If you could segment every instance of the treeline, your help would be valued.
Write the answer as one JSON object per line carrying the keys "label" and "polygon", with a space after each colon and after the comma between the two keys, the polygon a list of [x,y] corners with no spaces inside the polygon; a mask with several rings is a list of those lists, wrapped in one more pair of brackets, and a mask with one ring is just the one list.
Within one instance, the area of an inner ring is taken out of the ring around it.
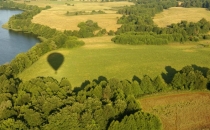
{"label": "treeline", "polygon": [[[203,18],[204,19],[202,19],[196,23],[192,22],[182,21],[180,23],[174,24],[169,25],[167,28],[153,27],[146,25],[147,26],[142,25],[136,26],[131,25],[129,26],[125,26],[121,27],[121,30],[126,30],[125,33],[118,35],[111,40],[115,42],[115,43],[122,44],[127,44],[138,45],[145,44],[150,45],[148,44],[154,45],[158,45],[167,44],[170,42],[178,42],[183,43],[187,41],[198,41],[202,39],[210,39],[210,35],[208,33],[210,29],[210,22]],[[129,30],[128,32],[126,31]]]}
{"label": "treeline", "polygon": [[146,95],[161,92],[189,90],[205,90],[210,87],[210,69],[193,65],[194,66],[189,66],[183,67],[183,69],[174,73],[170,80],[166,78],[169,72],[161,76],[158,76],[153,79],[146,75],[141,79],[135,76],[133,77],[132,81],[126,80],[121,81],[115,78],[107,80],[105,77],[101,76],[91,81],[84,81],[81,86],[73,89],[70,83],[66,78],[62,78],[60,82],[50,77],[40,77],[24,82],[17,78],[11,77],[9,78],[6,73],[2,72],[4,69],[0,68],[0,80],[2,81],[0,84],[0,129],[77,129],[89,129],[102,130],[106,129],[110,130],[129,129],[153,129],[157,130],[162,128],[160,120],[153,115],[143,112],[137,98]]}
{"label": "treeline", "polygon": [[[155,0],[138,0],[135,5],[131,6],[127,6],[119,10],[118,13],[123,14],[123,15],[119,20],[118,18],[118,23],[123,25],[116,31],[117,36],[113,39],[114,42],[124,44],[155,44],[157,45],[170,42],[178,42],[182,43],[188,41],[197,41],[205,39],[209,39],[210,34],[208,34],[210,27],[210,22],[205,19],[204,18],[199,21],[196,23],[192,22],[182,21],[180,23],[168,25],[167,27],[159,27],[155,25],[152,19],[154,16],[156,14],[163,11],[163,9],[167,9],[171,7],[180,6],[181,6],[185,7],[186,1],[182,2],[179,6],[179,4],[177,1],[173,0],[167,0],[163,1]],[[202,6],[198,6],[201,7],[208,8],[205,6],[203,6],[208,4],[208,1],[200,1]],[[146,41],[145,41],[148,37],[150,39]],[[132,38],[128,39],[128,34],[130,38],[131,37]],[[152,42],[156,40],[156,43]],[[191,7],[195,7],[197,6],[193,6]],[[148,41],[150,42],[152,43],[148,43]],[[134,43],[130,42],[133,41]]]}
{"label": "treeline", "polygon": [[210,7],[210,0],[181,0],[181,2],[182,2],[180,6],[188,8],[193,7],[207,8],[209,11]]}
{"label": "treeline", "polygon": [[118,44],[122,44],[139,45],[159,45],[168,44],[168,40],[166,40],[170,38],[168,36],[168,38],[164,35],[159,35],[152,33],[154,34],[150,33],[138,33],[132,32],[134,33],[129,32],[131,33],[124,33],[120,35],[118,35],[113,38],[112,37],[112,41]]}
{"label": "treeline", "polygon": [[[0,3],[0,8],[3,9],[12,9],[27,10],[37,10],[39,13],[41,11],[41,7],[40,9],[38,6],[32,5],[20,4],[10,1],[9,2],[7,1],[1,0]],[[49,6],[46,6],[46,8],[49,8]],[[42,10],[43,9],[44,9],[43,7]]]}
{"label": "treeline", "polygon": [[71,12],[67,11],[66,14],[68,16],[81,15],[88,15],[101,14],[107,14],[103,11],[101,10],[95,11],[97,10],[92,10],[91,12],[79,11],[75,12]]}

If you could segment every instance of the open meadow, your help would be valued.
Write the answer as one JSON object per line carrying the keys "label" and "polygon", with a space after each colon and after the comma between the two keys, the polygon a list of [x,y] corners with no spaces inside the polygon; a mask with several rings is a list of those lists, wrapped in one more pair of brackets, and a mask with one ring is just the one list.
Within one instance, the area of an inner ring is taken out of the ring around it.
{"label": "open meadow", "polygon": [[87,44],[82,47],[71,49],[60,49],[52,52],[58,52],[62,54],[65,58],[64,62],[56,75],[54,70],[50,66],[47,61],[47,57],[51,52],[48,53],[43,56],[35,63],[31,67],[27,69],[18,76],[25,81],[38,76],[51,76],[59,80],[63,77],[67,77],[70,81],[73,87],[80,86],[83,81],[87,80],[92,80],[100,76],[104,76],[108,78],[112,78],[127,79],[131,80],[134,75],[141,77],[146,74],[154,78],[162,73],[166,73],[165,67],[170,66],[178,70],[185,66],[194,64],[198,66],[205,67],[209,67],[210,63],[210,48],[201,47],[197,44],[187,44],[183,45],[177,44],[173,44],[162,46],[151,45],[149,46],[141,46],[119,45],[110,42],[111,37],[108,36],[104,37],[99,37],[83,39]]}
{"label": "open meadow", "polygon": [[144,98],[140,99],[140,103],[143,111],[151,113],[159,117],[163,125],[163,129],[166,130],[202,130],[207,130],[210,126],[210,103],[209,105],[210,99],[210,93],[208,92],[183,92],[181,93],[177,93],[169,94],[144,97]]}
{"label": "open meadow", "polygon": [[165,27],[173,23],[178,23],[182,21],[180,20],[185,20],[189,22],[196,22],[203,18],[204,18],[208,21],[210,21],[210,13],[207,9],[203,8],[189,8],[177,7],[173,7],[168,9],[160,13],[155,15],[155,17],[153,19],[154,23],[158,25],[160,27]]}
{"label": "open meadow", "polygon": [[[118,24],[117,23],[117,19],[121,17],[123,15],[119,14],[116,14],[117,10],[115,9],[128,5],[133,5],[133,3],[129,2],[85,2],[65,1],[59,1],[55,2],[45,1],[33,1],[28,4],[43,6],[49,5],[53,8],[46,10],[44,10],[33,18],[32,22],[34,23],[38,23],[44,25],[46,25],[52,28],[55,28],[62,31],[65,30],[76,30],[80,29],[76,26],[81,22],[84,22],[88,20],[92,20],[95,22],[97,22],[100,27],[105,29],[108,31],[112,30],[115,31],[122,25]],[[71,13],[72,12],[76,12],[81,11],[90,12],[94,10],[97,11],[101,10],[102,11],[106,13],[104,14],[84,15],[80,15],[68,16],[66,15],[67,11]],[[67,3],[71,5],[69,7]]]}

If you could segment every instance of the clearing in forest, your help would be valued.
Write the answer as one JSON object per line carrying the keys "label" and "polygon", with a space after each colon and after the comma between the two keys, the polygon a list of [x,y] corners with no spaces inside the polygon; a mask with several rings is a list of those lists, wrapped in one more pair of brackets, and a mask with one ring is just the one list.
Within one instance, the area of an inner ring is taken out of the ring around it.
{"label": "clearing in forest", "polygon": [[68,78],[71,83],[73,87],[80,86],[83,81],[88,80],[92,81],[100,76],[104,76],[108,79],[112,78],[125,79],[131,80],[134,75],[138,76],[140,78],[146,74],[153,78],[162,73],[167,73],[166,67],[173,68],[179,70],[186,65],[190,65],[194,64],[198,66],[205,67],[209,67],[210,63],[210,48],[206,47],[201,47],[194,43],[195,44],[176,45],[176,43],[164,46],[150,45],[151,46],[144,45],[140,46],[122,45],[115,44],[109,40],[113,37],[107,36],[97,37],[83,39],[86,44],[81,47],[70,49],[59,49],[52,52],[58,52],[64,55],[65,59],[64,62],[56,74],[55,74],[54,70],[50,67],[47,61],[47,57],[51,52],[47,53],[31,66],[23,71],[19,76],[19,77],[25,81],[40,76],[51,76],[55,78],[60,81],[61,78],[64,77]]}
{"label": "clearing in forest", "polygon": [[[108,31],[112,30],[115,31],[122,25],[118,24],[117,25],[117,20],[122,16],[121,14],[117,14],[117,9],[124,6],[128,5],[133,5],[133,3],[129,2],[79,2],[69,1],[63,2],[65,1],[60,2],[40,2],[34,1],[31,4],[40,6],[49,5],[53,8],[46,10],[44,10],[33,18],[32,22],[34,23],[38,23],[44,25],[46,25],[52,28],[55,28],[62,31],[65,30],[78,30],[79,28],[77,27],[78,23],[87,21],[88,20],[92,20],[95,22],[97,22],[100,27],[105,29]],[[79,11],[92,12],[93,10],[98,11],[100,10],[106,13],[104,14],[83,15],[78,15],[70,16],[66,15],[67,11],[71,13],[77,12]]]}
{"label": "clearing in forest", "polygon": [[173,23],[178,23],[182,21],[180,20],[185,20],[189,22],[196,22],[203,18],[208,19],[206,20],[210,21],[210,11],[204,8],[190,8],[176,7],[172,7],[158,14],[156,14],[153,20],[159,27],[165,27]]}
{"label": "clearing in forest", "polygon": [[207,128],[210,128],[210,121],[209,123],[210,117],[210,93],[208,92],[183,92],[181,93],[169,93],[165,95],[158,94],[160,95],[158,96],[151,96],[140,99],[140,103],[143,111],[148,112],[155,115],[159,117],[162,123],[163,127],[164,130],[199,130],[203,130]]}

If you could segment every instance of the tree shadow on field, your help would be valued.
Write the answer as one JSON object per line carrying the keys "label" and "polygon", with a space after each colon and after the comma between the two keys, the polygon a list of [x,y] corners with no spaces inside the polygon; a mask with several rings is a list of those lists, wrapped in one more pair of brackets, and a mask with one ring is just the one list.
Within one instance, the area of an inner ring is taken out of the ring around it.
{"label": "tree shadow on field", "polygon": [[208,71],[210,69],[206,67],[201,67],[194,64],[192,66],[194,69],[195,70],[201,71],[204,77],[205,76],[206,78],[207,74]]}
{"label": "tree shadow on field", "polygon": [[162,78],[164,79],[167,84],[171,83],[171,81],[172,81],[174,76],[178,71],[170,66],[167,66],[165,67],[166,73],[161,73]]}
{"label": "tree shadow on field", "polygon": [[77,93],[82,90],[89,84],[92,83],[88,80],[85,80],[81,85],[80,87],[75,87],[73,91]]}
{"label": "tree shadow on field", "polygon": [[135,75],[134,75],[132,79],[132,81],[136,81],[140,84],[141,83],[141,79]]}
{"label": "tree shadow on field", "polygon": [[101,81],[106,81],[107,83],[107,78],[103,76],[99,76],[98,79],[96,79],[92,80],[98,84],[100,84]]}
{"label": "tree shadow on field", "polygon": [[210,80],[207,84],[207,88],[210,92]]}
{"label": "tree shadow on field", "polygon": [[[73,91],[77,93],[82,90],[87,89],[88,89],[87,85],[91,84],[91,81],[87,80],[85,80],[79,87],[75,87]],[[102,76],[99,76],[98,79],[93,79],[93,82],[97,83],[95,84],[100,84],[102,80],[103,81],[107,81],[106,82],[108,81],[106,77]]]}
{"label": "tree shadow on field", "polygon": [[47,58],[47,60],[50,66],[55,70],[55,74],[57,74],[58,69],[60,68],[64,61],[64,56],[60,53],[56,52],[52,52],[54,53],[49,54]]}

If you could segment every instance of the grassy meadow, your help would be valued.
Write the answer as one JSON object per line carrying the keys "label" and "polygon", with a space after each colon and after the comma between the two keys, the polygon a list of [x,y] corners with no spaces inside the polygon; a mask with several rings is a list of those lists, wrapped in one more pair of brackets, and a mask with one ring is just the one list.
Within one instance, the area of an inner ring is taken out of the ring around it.
{"label": "grassy meadow", "polygon": [[146,74],[152,77],[154,77],[162,73],[166,73],[165,67],[170,66],[178,70],[187,65],[196,64],[194,65],[205,67],[209,67],[210,63],[210,48],[201,48],[196,44],[189,44],[181,45],[177,43],[169,45],[161,46],[149,45],[151,46],[141,46],[119,45],[110,42],[111,37],[108,36],[104,37],[99,37],[83,39],[87,44],[82,47],[71,49],[60,49],[52,52],[57,52],[62,54],[65,58],[64,62],[56,74],[54,70],[50,66],[47,61],[47,57],[51,52],[48,53],[43,56],[35,63],[31,67],[27,69],[18,76],[25,81],[38,76],[51,76],[59,80],[63,77],[67,77],[70,81],[73,87],[80,86],[83,81],[87,80],[92,80],[100,76],[104,76],[108,78],[128,79],[131,80],[134,75],[141,77]]}
{"label": "grassy meadow", "polygon": [[203,18],[208,19],[206,20],[210,21],[210,12],[204,8],[189,8],[177,7],[173,7],[168,9],[160,13],[155,15],[155,18],[154,16],[153,21],[160,27],[165,27],[173,23],[178,23],[182,21],[180,20],[185,20],[189,22],[196,22]]}
{"label": "grassy meadow", "polygon": [[[49,1],[33,1],[28,4],[38,5],[39,6],[44,6],[49,5],[53,8],[46,10],[44,10],[33,18],[32,22],[37,23],[44,25],[46,25],[52,28],[55,28],[62,31],[65,30],[78,30],[79,28],[77,27],[78,23],[87,21],[88,20],[92,20],[95,22],[97,22],[100,27],[104,28],[108,31],[111,30],[115,31],[122,25],[116,24],[118,18],[119,18],[123,15],[119,14],[116,14],[116,8],[122,7],[126,5],[133,5],[133,3],[129,2],[84,2],[64,1],[51,2]],[[93,10],[97,11],[99,10],[104,11],[106,14],[83,15],[68,16],[66,15],[67,11],[72,12],[76,12],[81,11],[90,12]],[[67,3],[75,6],[67,6],[67,4],[65,3]]]}

